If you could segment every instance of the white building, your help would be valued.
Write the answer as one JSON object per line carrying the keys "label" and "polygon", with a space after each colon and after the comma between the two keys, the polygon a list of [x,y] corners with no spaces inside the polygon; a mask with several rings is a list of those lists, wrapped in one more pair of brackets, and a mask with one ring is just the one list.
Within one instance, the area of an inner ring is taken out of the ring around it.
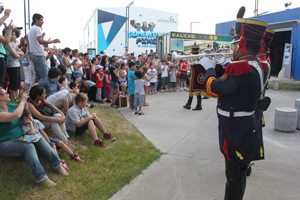
{"label": "white building", "polygon": [[[105,50],[108,55],[116,55],[120,56],[124,54],[125,50],[126,34],[125,32],[126,28],[126,7],[119,8],[109,8],[95,9],[87,24],[84,26],[83,52],[86,52],[90,48],[96,49],[96,55]],[[178,14],[145,8],[139,7],[131,7],[129,13],[129,25],[128,44],[130,53],[134,52],[137,55],[151,49],[156,50],[156,37],[158,34],[172,31],[178,31]]]}

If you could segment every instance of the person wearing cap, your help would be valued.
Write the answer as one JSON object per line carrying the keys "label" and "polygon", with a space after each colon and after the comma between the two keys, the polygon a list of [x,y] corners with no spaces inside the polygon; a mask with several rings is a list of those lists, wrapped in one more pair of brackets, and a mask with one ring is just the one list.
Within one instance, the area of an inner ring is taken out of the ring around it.
{"label": "person wearing cap", "polygon": [[199,45],[196,44],[196,42],[194,42],[194,44],[191,48],[191,53],[194,55],[200,54],[199,53],[200,48]]}
{"label": "person wearing cap", "polygon": [[103,66],[99,65],[96,65],[95,67],[96,79],[96,83],[95,87],[97,88],[96,98],[96,102],[102,103],[102,99],[101,94],[103,86],[104,73],[103,72]]}
{"label": "person wearing cap", "polygon": [[237,19],[235,24],[236,34],[232,42],[233,48],[233,61],[225,69],[225,73],[220,77],[216,79],[215,70],[215,59],[210,59],[205,57],[200,60],[200,64],[206,69],[205,78],[205,83],[207,94],[212,97],[218,97],[217,112],[219,123],[219,147],[225,159],[225,172],[227,180],[224,200],[242,200],[245,192],[246,184],[246,172],[251,161],[264,159],[265,152],[263,147],[262,128],[258,113],[258,109],[264,109],[259,107],[261,99],[261,94],[263,86],[261,81],[264,75],[259,59],[256,57],[261,47],[261,41],[265,33],[268,23],[262,21],[250,19],[243,19],[245,11],[245,7],[241,7],[237,15]]}

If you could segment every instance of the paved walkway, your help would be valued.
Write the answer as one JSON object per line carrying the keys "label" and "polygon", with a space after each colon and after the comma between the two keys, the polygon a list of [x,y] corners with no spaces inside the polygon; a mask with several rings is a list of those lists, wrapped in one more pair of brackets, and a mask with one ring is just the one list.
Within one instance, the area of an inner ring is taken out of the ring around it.
{"label": "paved walkway", "polygon": [[[211,99],[203,100],[203,111],[197,111],[187,110],[182,107],[186,102],[188,97],[188,92],[181,91],[173,93],[158,93],[154,95],[147,96],[150,107],[142,107],[146,115],[140,116],[135,115],[127,108],[120,108],[121,113],[144,134],[146,138],[165,154],[161,156],[160,160],[154,162],[140,175],[133,180],[112,197],[111,200],[209,200],[219,200],[223,199],[225,186],[224,159],[223,155],[220,153],[218,145],[218,123],[215,110],[217,99]],[[300,98],[300,92],[296,91],[268,90],[266,95],[271,97],[272,103],[265,115],[266,126],[264,129],[265,160],[255,162],[251,175],[247,180],[247,187],[244,200],[300,200],[300,130],[293,133],[282,133],[274,130],[274,118],[275,108],[280,107],[294,107],[295,103],[295,99]],[[195,96],[192,107],[195,107]]]}

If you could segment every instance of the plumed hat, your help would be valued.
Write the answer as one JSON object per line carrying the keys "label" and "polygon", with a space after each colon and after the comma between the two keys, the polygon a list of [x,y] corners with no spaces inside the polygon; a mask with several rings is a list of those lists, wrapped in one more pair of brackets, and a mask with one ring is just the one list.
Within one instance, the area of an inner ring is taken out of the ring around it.
{"label": "plumed hat", "polygon": [[261,46],[261,42],[266,30],[268,23],[263,21],[251,19],[244,19],[243,17],[245,12],[245,8],[244,6],[239,9],[237,16],[235,27],[236,34],[232,37],[235,39],[231,42],[234,43],[239,42],[240,52],[241,53],[247,53],[250,48],[252,52],[256,52],[258,53]]}

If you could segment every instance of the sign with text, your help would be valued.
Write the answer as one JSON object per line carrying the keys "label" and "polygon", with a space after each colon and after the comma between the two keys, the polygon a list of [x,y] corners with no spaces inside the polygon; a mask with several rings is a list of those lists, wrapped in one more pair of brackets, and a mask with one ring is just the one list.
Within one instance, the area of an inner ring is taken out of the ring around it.
{"label": "sign with text", "polygon": [[171,32],[171,38],[184,39],[201,40],[219,41],[230,41],[230,43],[233,39],[233,37],[231,36],[217,35],[199,34],[193,33],[175,32]]}

